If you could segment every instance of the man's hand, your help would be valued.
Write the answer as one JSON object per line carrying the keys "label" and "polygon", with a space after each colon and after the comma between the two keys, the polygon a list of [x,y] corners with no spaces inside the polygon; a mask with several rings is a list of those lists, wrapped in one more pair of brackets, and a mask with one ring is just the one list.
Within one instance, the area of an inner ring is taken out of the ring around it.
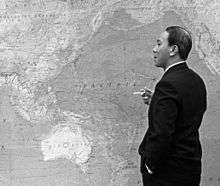
{"label": "man's hand", "polygon": [[142,89],[139,91],[143,93],[141,95],[143,100],[145,104],[149,105],[153,94],[153,92],[149,89],[145,87],[143,88],[145,89]]}
{"label": "man's hand", "polygon": [[144,89],[140,89],[140,92],[133,92],[134,95],[141,95],[143,100],[145,104],[149,105],[153,94],[153,92],[149,89],[145,87]]}

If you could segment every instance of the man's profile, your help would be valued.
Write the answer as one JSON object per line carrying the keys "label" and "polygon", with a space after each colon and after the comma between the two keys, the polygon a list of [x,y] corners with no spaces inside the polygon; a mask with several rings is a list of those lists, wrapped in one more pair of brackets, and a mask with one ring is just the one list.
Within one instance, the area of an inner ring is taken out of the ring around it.
{"label": "man's profile", "polygon": [[201,174],[201,164],[202,150],[199,138],[199,128],[201,124],[204,113],[206,111],[207,103],[206,88],[204,82],[198,74],[188,67],[186,61],[192,47],[192,40],[191,35],[188,30],[179,26],[170,26],[163,32],[157,40],[156,45],[153,49],[154,59],[155,66],[163,68],[165,72],[161,79],[156,86],[153,94],[149,103],[148,118],[149,126],[141,143],[138,151],[141,157],[141,163],[140,167],[144,185],[151,186],[199,186]]}

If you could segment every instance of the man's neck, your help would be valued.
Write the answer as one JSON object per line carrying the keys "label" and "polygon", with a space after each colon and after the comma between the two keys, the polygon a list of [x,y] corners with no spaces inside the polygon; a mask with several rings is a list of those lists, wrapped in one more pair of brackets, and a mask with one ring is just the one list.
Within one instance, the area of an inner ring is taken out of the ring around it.
{"label": "man's neck", "polygon": [[172,68],[172,67],[185,62],[184,60],[179,60],[177,61],[176,61],[168,65],[167,66],[164,70],[165,72],[169,69]]}

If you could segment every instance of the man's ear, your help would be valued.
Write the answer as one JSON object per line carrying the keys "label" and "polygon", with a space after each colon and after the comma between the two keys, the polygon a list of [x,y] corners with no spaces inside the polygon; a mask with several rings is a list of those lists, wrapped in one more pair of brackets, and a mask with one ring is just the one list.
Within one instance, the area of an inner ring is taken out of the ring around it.
{"label": "man's ear", "polygon": [[170,56],[172,56],[176,55],[179,51],[178,46],[176,45],[172,45],[170,48],[170,52],[169,50]]}

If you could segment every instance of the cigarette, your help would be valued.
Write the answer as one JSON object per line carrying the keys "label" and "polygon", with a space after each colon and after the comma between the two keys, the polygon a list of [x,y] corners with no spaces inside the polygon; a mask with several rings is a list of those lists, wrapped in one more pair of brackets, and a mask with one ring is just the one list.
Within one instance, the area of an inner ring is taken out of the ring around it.
{"label": "cigarette", "polygon": [[133,92],[133,95],[142,95],[146,92]]}

